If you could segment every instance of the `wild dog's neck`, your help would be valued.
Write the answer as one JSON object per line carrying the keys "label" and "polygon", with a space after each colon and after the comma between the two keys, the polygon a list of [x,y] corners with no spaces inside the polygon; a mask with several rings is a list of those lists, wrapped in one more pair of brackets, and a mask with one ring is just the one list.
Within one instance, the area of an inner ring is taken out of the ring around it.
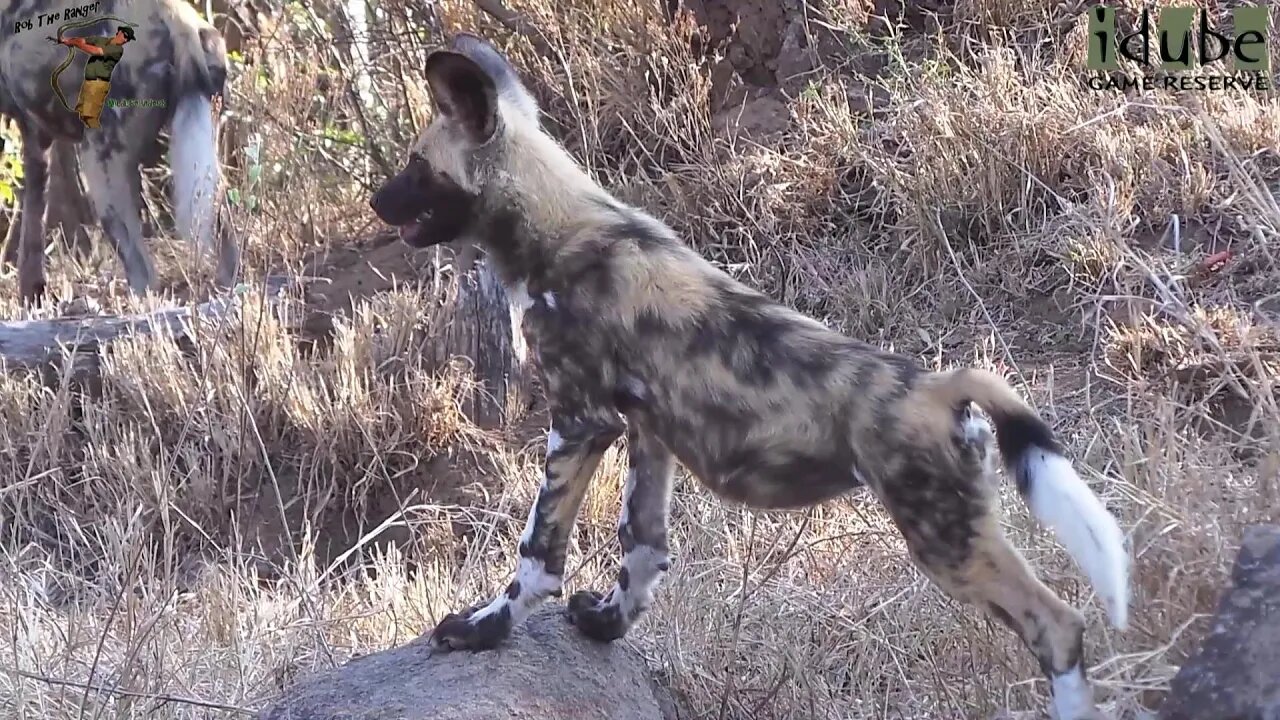
{"label": "wild dog's neck", "polygon": [[474,233],[488,258],[491,269],[495,271],[505,286],[511,288],[522,282],[528,283],[538,277],[545,275],[545,268],[550,265],[549,244],[537,238],[521,209],[514,203],[503,203],[486,209],[482,214]]}
{"label": "wild dog's neck", "polygon": [[610,213],[619,204],[573,161],[572,157],[551,138],[540,131],[520,128],[513,131],[493,192],[488,197],[477,234],[503,280],[508,286],[523,282],[535,288],[550,280],[555,270],[555,258],[584,236],[583,230],[600,220],[602,213]]}
{"label": "wild dog's neck", "polygon": [[554,239],[567,228],[580,226],[585,218],[608,194],[582,169],[562,146],[540,129],[521,125],[512,129],[507,146],[505,172],[510,181],[508,189],[524,209],[529,222],[540,233]]}

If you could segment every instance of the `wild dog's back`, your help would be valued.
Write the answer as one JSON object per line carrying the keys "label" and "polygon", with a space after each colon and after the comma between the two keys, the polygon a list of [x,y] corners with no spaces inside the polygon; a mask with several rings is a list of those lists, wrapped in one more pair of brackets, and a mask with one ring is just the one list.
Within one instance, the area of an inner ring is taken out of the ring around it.
{"label": "wild dog's back", "polygon": [[842,335],[732,279],[673,236],[645,213],[618,206],[561,253],[591,258],[576,275],[563,277],[555,313],[576,318],[557,331],[572,334],[571,347],[596,359],[613,358],[608,375],[618,389],[617,402],[624,413],[652,428],[691,471],[727,497],[759,507],[794,507],[823,500],[853,488],[888,460],[882,454],[895,423],[891,410],[918,372],[912,361]]}

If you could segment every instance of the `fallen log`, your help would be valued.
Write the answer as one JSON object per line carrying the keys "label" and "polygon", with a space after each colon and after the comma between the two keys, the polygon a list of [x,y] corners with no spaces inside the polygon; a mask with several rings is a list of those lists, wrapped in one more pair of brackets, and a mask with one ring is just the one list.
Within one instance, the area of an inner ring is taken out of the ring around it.
{"label": "fallen log", "polygon": [[[166,307],[154,311],[120,316],[106,315],[83,317],[68,317],[44,320],[0,320],[0,371],[27,369],[45,371],[63,368],[70,370],[73,376],[88,371],[96,371],[100,348],[110,341],[127,336],[141,334],[185,337],[190,323],[194,320],[216,320],[226,316],[250,287],[242,283],[229,293],[190,307]],[[265,296],[270,304],[278,301],[294,281],[285,277],[273,276],[264,280]]]}

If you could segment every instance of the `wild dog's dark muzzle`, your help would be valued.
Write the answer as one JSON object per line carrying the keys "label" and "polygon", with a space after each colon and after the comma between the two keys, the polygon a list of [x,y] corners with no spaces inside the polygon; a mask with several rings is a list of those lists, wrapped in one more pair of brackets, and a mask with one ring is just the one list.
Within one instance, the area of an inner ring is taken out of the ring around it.
{"label": "wild dog's dark muzzle", "polygon": [[401,172],[392,178],[374,193],[370,200],[371,207],[380,220],[389,225],[398,226],[413,222],[425,209],[416,182],[405,172]]}
{"label": "wild dog's dark muzzle", "polygon": [[370,205],[381,221],[398,228],[401,240],[416,249],[454,241],[474,222],[478,199],[453,183],[442,180],[431,181],[429,175],[410,167],[398,174],[376,191],[370,200]]}

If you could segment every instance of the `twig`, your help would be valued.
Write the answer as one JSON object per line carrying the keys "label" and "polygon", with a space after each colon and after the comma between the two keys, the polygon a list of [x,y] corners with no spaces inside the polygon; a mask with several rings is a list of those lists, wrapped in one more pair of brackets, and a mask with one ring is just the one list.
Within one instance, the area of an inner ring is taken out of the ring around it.
{"label": "twig", "polygon": [[[375,529],[365,534],[355,543],[332,561],[324,571],[311,584],[311,590],[319,590],[322,582],[353,554],[372,541],[385,530],[395,526],[407,526],[401,520],[407,508],[402,507],[390,515]],[[413,489],[405,499],[407,501],[417,494],[417,489]]]}
{"label": "twig", "polygon": [[[93,659],[89,671],[89,676],[91,680],[98,669],[104,647],[111,628],[126,594],[129,590],[129,584],[133,579],[132,574],[136,569],[145,543],[139,543],[130,562],[125,580],[121,585],[108,614],[106,622],[96,644]],[[84,684],[79,717],[83,718],[88,701],[90,685]],[[139,518],[140,508],[134,512],[129,522],[130,527]],[[102,691],[109,692],[115,688],[108,689],[103,687]]]}
{"label": "twig", "polygon": [[784,665],[777,679],[766,692],[764,696],[754,705],[748,717],[758,717],[768,703],[775,699],[785,684],[790,679],[792,672],[792,667],[789,661],[784,660]]}
{"label": "twig", "polygon": [[85,690],[86,694],[90,691],[118,696],[154,700],[170,703],[228,711],[247,716],[254,716],[254,711],[244,707],[161,693],[145,693],[115,688],[109,688],[99,685],[46,676],[0,665],[0,671],[31,680],[42,682],[50,685],[70,687]]}
{"label": "twig", "polygon": [[[731,654],[736,651],[742,626],[743,613],[748,599],[757,591],[763,587],[777,574],[788,559],[792,556],[812,517],[812,509],[809,509],[796,533],[782,554],[782,559],[763,576],[753,588],[749,587],[752,554],[749,549],[746,562],[744,560],[741,585],[742,595],[738,603],[731,640],[729,644]],[[723,720],[728,709],[729,700],[735,688],[735,676],[729,672],[721,699],[718,720]],[[747,546],[750,548],[754,546],[757,514],[752,513]],[[770,696],[777,693],[782,684],[787,679],[788,675],[785,668],[777,686],[770,692]]]}
{"label": "twig", "polygon": [[935,211],[934,220],[935,230],[942,241],[959,279],[962,284],[973,297],[996,338],[1004,350],[1007,359],[1022,385],[1027,386],[1028,384],[1017,362],[1016,357],[988,310],[982,297],[968,280],[947,235],[939,213]]}
{"label": "twig", "polygon": [[[730,654],[736,651],[742,624],[742,618],[746,600],[749,593],[750,570],[752,554],[750,549],[754,546],[757,515],[753,512],[750,516],[750,525],[747,543],[748,551],[746,559],[742,564],[742,571],[741,586],[742,594],[737,605],[732,635],[729,645]],[[730,666],[725,668],[727,676],[720,704],[717,720],[725,720],[730,698],[735,688],[735,676],[731,670],[732,658],[728,662]]]}
{"label": "twig", "polygon": [[501,0],[473,0],[477,7],[511,31],[527,38],[538,53],[544,57],[554,61],[559,59],[542,31],[530,21],[521,15],[507,8]]}

